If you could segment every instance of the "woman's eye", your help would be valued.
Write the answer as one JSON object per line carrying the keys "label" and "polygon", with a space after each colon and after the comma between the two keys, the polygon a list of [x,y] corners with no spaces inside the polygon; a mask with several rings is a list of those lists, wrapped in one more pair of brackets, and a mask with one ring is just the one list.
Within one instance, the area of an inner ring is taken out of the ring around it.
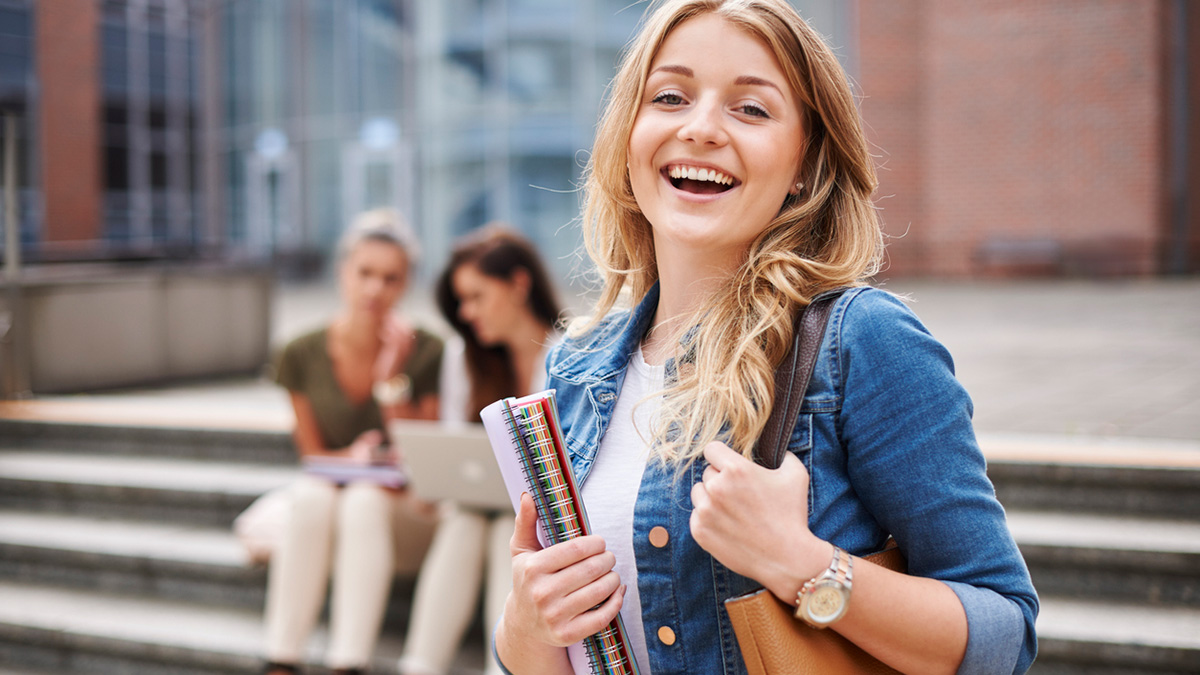
{"label": "woman's eye", "polygon": [[654,104],[679,105],[683,103],[683,99],[680,94],[672,92],[665,92],[656,96],[652,101]]}
{"label": "woman's eye", "polygon": [[750,103],[746,103],[737,107],[738,111],[744,114],[757,117],[770,118],[770,116],[766,109],[756,104]]}

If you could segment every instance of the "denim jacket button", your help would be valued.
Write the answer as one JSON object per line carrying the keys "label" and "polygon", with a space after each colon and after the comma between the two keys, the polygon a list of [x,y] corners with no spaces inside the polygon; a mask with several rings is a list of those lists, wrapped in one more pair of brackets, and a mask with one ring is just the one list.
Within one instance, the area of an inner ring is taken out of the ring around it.
{"label": "denim jacket button", "polygon": [[663,626],[658,629],[657,634],[659,639],[664,645],[669,646],[673,645],[676,641],[676,634],[669,626]]}
{"label": "denim jacket button", "polygon": [[656,526],[650,530],[648,537],[649,540],[652,545],[657,548],[662,548],[666,546],[669,541],[669,534],[666,528],[662,526]]}

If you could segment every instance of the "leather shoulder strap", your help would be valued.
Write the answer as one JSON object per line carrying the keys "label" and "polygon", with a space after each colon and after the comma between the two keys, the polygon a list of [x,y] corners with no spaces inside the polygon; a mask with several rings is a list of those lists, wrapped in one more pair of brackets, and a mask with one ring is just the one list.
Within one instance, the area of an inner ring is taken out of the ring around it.
{"label": "leather shoulder strap", "polygon": [[800,310],[797,316],[792,348],[775,372],[775,401],[770,415],[754,451],[756,461],[767,468],[776,469],[781,463],[811,377],[833,304],[845,289],[838,289],[818,295],[809,305]]}

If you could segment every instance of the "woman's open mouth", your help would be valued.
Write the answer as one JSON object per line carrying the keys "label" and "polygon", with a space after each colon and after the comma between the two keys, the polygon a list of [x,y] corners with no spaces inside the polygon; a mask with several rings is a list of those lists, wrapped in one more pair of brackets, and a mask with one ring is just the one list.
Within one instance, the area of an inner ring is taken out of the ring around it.
{"label": "woman's open mouth", "polygon": [[733,177],[714,169],[702,168],[680,164],[678,165],[669,165],[661,171],[664,175],[676,189],[695,194],[718,194],[733,188],[740,182]]}

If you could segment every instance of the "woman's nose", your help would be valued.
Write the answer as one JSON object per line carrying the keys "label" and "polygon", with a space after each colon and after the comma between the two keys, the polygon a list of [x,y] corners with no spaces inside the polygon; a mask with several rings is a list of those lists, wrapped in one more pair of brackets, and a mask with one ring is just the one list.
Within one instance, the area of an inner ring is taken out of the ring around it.
{"label": "woman's nose", "polygon": [[724,118],[721,106],[714,101],[710,102],[702,99],[692,106],[685,115],[678,134],[680,140],[704,144],[711,144],[720,145],[729,140],[724,125]]}

